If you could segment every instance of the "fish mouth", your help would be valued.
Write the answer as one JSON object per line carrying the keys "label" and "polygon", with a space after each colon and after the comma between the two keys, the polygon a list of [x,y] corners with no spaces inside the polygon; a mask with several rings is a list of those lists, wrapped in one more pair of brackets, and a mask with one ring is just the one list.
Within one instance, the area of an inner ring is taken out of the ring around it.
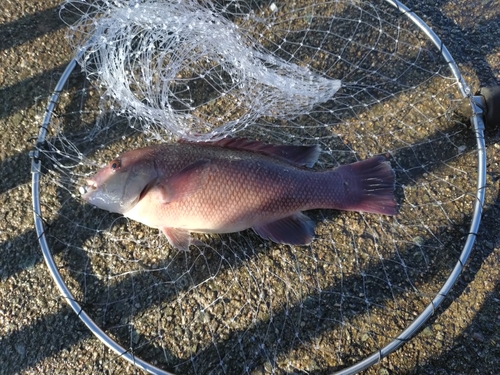
{"label": "fish mouth", "polygon": [[79,191],[81,195],[85,198],[85,194],[86,195],[96,190],[97,190],[98,186],[96,181],[92,180],[86,180],[87,186],[80,186]]}

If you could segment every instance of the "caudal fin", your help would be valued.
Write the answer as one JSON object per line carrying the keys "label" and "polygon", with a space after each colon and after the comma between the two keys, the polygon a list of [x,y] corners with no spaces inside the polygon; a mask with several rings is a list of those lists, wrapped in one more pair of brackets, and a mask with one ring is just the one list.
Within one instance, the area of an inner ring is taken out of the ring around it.
{"label": "caudal fin", "polygon": [[394,198],[395,180],[395,174],[388,161],[384,156],[377,156],[366,160],[342,166],[336,169],[335,172],[339,173],[346,185],[345,189],[348,197],[346,210],[366,212],[388,215],[397,215],[397,204]]}

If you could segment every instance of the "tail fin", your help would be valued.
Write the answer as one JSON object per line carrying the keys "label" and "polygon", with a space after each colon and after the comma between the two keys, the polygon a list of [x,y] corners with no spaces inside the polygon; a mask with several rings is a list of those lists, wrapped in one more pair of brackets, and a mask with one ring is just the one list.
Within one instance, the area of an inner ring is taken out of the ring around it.
{"label": "tail fin", "polygon": [[384,156],[377,156],[366,160],[342,166],[336,169],[335,172],[339,173],[342,179],[345,183],[349,198],[349,206],[344,209],[355,211],[367,212],[388,215],[397,215],[397,204],[394,198],[395,180],[395,174],[388,161]]}

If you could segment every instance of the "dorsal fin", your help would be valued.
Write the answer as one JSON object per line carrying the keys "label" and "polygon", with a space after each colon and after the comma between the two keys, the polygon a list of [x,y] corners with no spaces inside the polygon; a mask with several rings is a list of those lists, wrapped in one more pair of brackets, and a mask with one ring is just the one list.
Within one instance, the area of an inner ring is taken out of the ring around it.
{"label": "dorsal fin", "polygon": [[205,145],[212,146],[221,147],[238,150],[244,150],[264,154],[276,158],[294,165],[311,167],[317,162],[321,148],[317,145],[302,146],[288,145],[275,145],[269,144],[259,141],[249,140],[245,138],[224,138],[220,140],[204,142],[192,142],[181,140],[180,143],[188,143],[197,144],[201,146]]}

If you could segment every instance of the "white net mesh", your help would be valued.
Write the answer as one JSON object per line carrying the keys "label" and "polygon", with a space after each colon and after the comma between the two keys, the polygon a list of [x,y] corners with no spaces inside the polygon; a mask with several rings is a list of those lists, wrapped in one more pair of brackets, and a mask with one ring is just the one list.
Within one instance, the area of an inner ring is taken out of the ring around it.
{"label": "white net mesh", "polygon": [[[445,61],[423,33],[396,10],[379,1],[274,2],[246,0],[201,5],[196,2],[141,1],[128,6],[129,2],[68,3],[65,8],[84,17],[73,30],[78,47],[90,39],[88,50],[81,62],[88,77],[74,74],[61,98],[45,144],[40,145],[44,170],[40,193],[48,241],[68,287],[90,316],[118,343],[152,364],[177,373],[261,373],[330,372],[351,366],[391,342],[429,303],[446,280],[461,251],[475,200],[476,156],[474,136],[465,123],[460,90]],[[382,153],[389,154],[397,176],[396,196],[401,210],[397,217],[319,210],[306,213],[316,221],[316,238],[309,247],[293,247],[264,241],[251,231],[224,235],[198,235],[207,246],[184,252],[173,249],[159,232],[118,215],[93,208],[81,200],[77,190],[100,166],[122,152],[161,140],[170,141],[177,137],[219,137],[231,134],[278,144],[320,144],[323,151],[316,169],[329,168]]]}
{"label": "white net mesh", "polygon": [[[340,86],[340,81],[323,76],[304,66],[283,59],[269,52],[255,39],[215,9],[193,1],[177,2],[159,2],[151,0],[135,2],[121,1],[100,3],[83,14],[72,35],[76,48],[86,48],[86,53],[79,61],[88,77],[96,78],[123,112],[147,121],[147,126],[153,126],[161,133],[200,140],[203,135],[209,138],[226,136],[249,125],[263,115],[286,119],[308,112],[317,104],[331,99]],[[252,27],[267,27],[267,21],[252,18]],[[69,2],[69,7],[81,4]]]}

